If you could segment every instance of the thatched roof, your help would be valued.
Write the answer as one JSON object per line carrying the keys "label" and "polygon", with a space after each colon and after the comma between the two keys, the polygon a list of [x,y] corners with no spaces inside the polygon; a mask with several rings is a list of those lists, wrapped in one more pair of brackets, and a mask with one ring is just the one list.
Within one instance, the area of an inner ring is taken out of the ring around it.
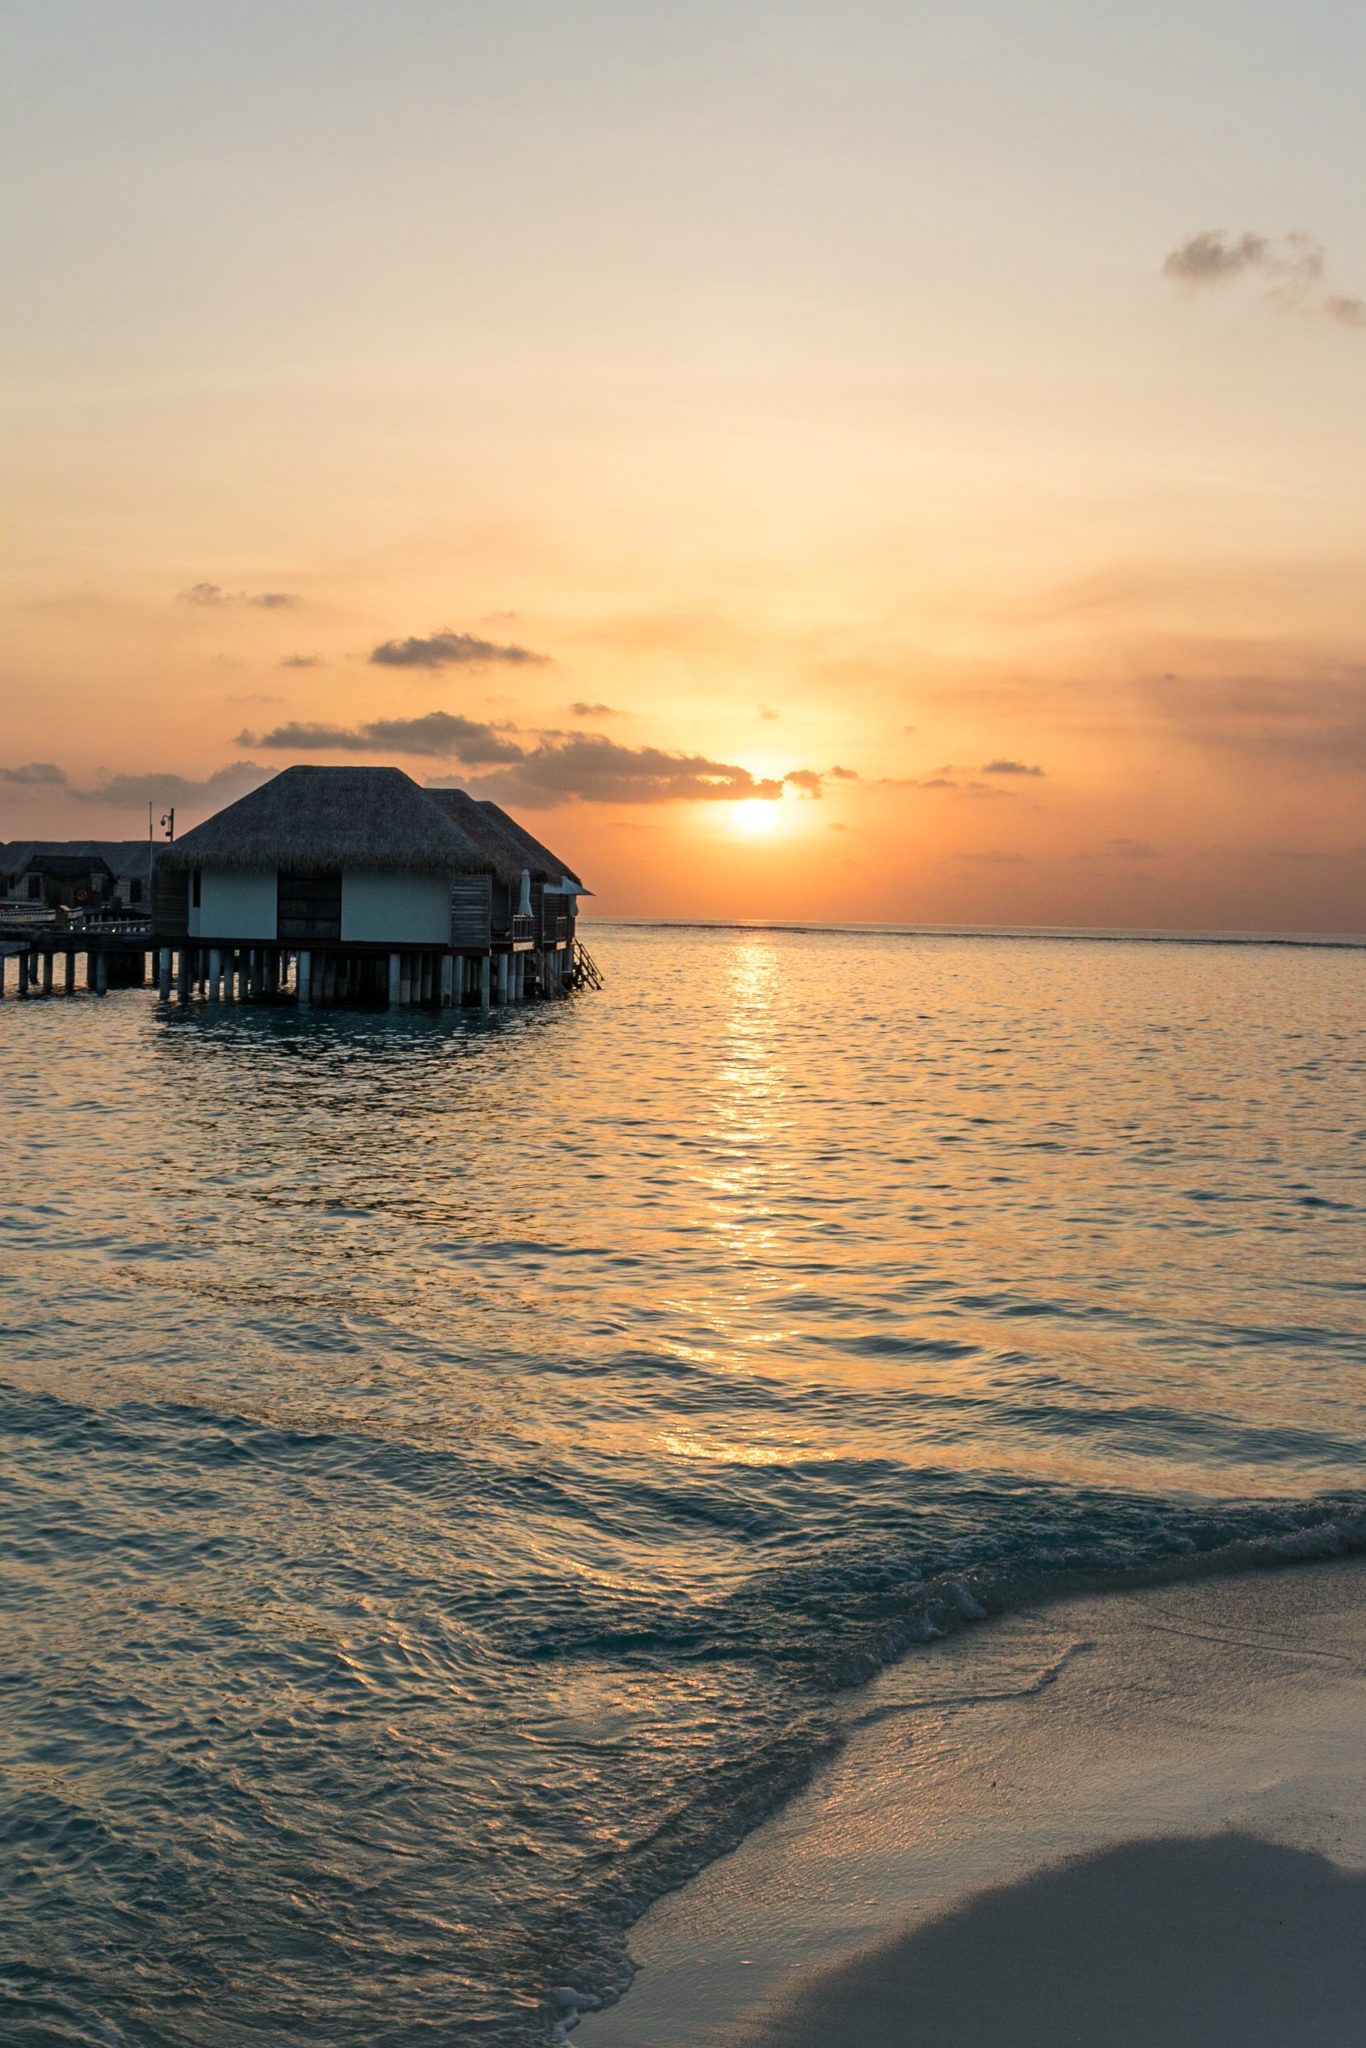
{"label": "thatched roof", "polygon": [[[34,865],[53,875],[70,875],[93,871],[103,864],[113,876],[136,874],[147,875],[150,845],[146,839],[129,841],[18,841],[0,845],[0,876],[17,877]],[[56,860],[82,862],[80,866],[53,867]]]}
{"label": "thatched roof", "polygon": [[158,867],[282,868],[298,874],[327,873],[350,867],[447,874],[491,871],[491,857],[405,773],[392,767],[292,766],[158,852]]}
{"label": "thatched roof", "polygon": [[522,874],[529,866],[526,854],[519,840],[500,817],[489,816],[489,808],[473,799],[462,789],[451,787],[427,787],[425,795],[461,827],[486,852],[496,878],[512,887],[518,886]]}
{"label": "thatched roof", "polygon": [[589,893],[573,870],[558,856],[536,839],[519,823],[492,800],[479,800],[477,808],[495,820],[521,850],[520,865],[554,885],[565,879],[577,884],[583,893]]}

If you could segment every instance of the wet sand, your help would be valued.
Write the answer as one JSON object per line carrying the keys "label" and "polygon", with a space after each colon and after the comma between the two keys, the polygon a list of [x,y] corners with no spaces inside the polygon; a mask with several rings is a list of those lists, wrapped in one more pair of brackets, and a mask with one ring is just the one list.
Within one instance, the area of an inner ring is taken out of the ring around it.
{"label": "wet sand", "polygon": [[1350,1560],[1087,1598],[983,1624],[966,1636],[913,1654],[853,1702],[850,1743],[799,1799],[641,1921],[631,1943],[641,1973],[618,2007],[584,2018],[574,2048],[1067,2048],[1272,2048],[1361,2048],[1366,2039],[1366,1562]]}

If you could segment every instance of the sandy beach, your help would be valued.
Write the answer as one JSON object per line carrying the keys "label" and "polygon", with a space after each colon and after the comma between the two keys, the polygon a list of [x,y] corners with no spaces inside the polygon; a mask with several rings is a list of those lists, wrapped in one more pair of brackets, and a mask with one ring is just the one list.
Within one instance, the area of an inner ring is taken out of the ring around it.
{"label": "sandy beach", "polygon": [[641,1920],[631,1944],[640,1974],[616,2008],[583,2017],[575,2048],[929,2048],[1197,2045],[1359,2047],[1366,2034],[1366,1562],[1353,1559],[1078,1599],[984,1623],[965,1636],[914,1652],[853,1702],[851,1739],[805,1794]]}

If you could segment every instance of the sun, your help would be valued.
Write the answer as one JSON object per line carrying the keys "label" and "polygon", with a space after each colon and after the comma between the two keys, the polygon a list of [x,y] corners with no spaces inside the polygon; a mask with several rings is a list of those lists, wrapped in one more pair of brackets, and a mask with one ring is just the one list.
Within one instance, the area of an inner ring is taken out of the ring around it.
{"label": "sun", "polygon": [[766,836],[776,828],[780,806],[777,799],[749,798],[735,802],[731,808],[731,826],[733,831],[745,837]]}

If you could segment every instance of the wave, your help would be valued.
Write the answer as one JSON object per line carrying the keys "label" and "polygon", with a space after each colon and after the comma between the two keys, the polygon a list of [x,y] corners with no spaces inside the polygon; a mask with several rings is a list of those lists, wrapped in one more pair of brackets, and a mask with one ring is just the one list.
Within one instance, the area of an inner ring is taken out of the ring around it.
{"label": "wave", "polygon": [[[635,1975],[627,1944],[630,1929],[650,1905],[728,1852],[797,1792],[869,1717],[839,1708],[839,1697],[921,1647],[1006,1614],[1100,1592],[1117,1595],[1156,1585],[1231,1576],[1366,1554],[1366,1492],[1323,1495],[1309,1501],[1170,1511],[1170,1549],[1141,1556],[1119,1554],[1114,1538],[1088,1552],[1084,1542],[1065,1550],[924,1571],[908,1562],[895,1594],[888,1578],[889,1557],[866,1561],[861,1575],[847,1563],[826,1576],[831,1599],[842,1582],[857,1603],[879,1585],[884,1607],[884,1628],[832,1656],[820,1671],[828,1696],[741,1760],[708,1773],[698,1792],[584,1892],[572,1913],[538,1932],[556,1961],[546,2009],[553,2039],[562,2041],[583,2013],[617,2001]],[[1031,1694],[1055,1682],[1067,1655],[1048,1664],[1024,1691]],[[791,1591],[799,1574],[786,1577]]]}

